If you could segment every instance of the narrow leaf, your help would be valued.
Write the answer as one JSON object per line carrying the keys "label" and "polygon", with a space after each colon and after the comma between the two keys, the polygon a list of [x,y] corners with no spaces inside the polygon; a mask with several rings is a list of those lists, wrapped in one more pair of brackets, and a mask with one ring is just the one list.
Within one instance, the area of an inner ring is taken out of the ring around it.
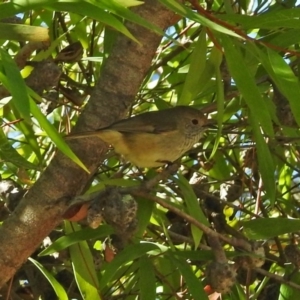
{"label": "narrow leaf", "polygon": [[0,23],[0,39],[7,40],[28,41],[34,41],[32,42],[41,41],[48,41],[49,39],[49,33],[47,28],[38,26],[33,26],[18,24],[10,24]]}
{"label": "narrow leaf", "polygon": [[[113,13],[131,22],[135,23],[148,29],[153,31],[162,36],[164,34],[163,30],[154,24],[153,24],[149,22],[145,19],[136,14],[131,10],[126,7],[128,5],[123,5],[117,1],[107,0],[103,0],[98,2],[96,1],[95,0],[95,4],[104,9],[107,9]],[[139,2],[138,6],[139,5],[143,4],[143,2]],[[137,5],[138,2],[136,1],[135,5]]]}
{"label": "narrow leaf", "polygon": [[[37,159],[41,162],[43,161],[40,144],[38,142],[31,122],[30,124],[24,121],[22,121],[17,124],[16,125],[16,126],[21,132],[24,135],[25,139],[28,143],[33,151],[36,155]],[[17,120],[18,118],[19,120],[20,116],[16,110],[16,109],[13,105],[13,112]]]}
{"label": "narrow leaf", "polygon": [[110,226],[106,225],[101,225],[99,228],[95,229],[89,228],[85,228],[68,234],[59,238],[48,247],[41,252],[40,251],[39,256],[43,256],[52,254],[53,253],[58,252],[64,249],[81,241],[95,239],[108,236],[114,232],[112,228]]}
{"label": "narrow leaf", "polygon": [[48,5],[45,3],[48,7],[56,11],[67,11],[87,16],[105,24],[110,26],[136,42],[139,43],[139,41],[135,38],[121,21],[116,17],[112,14],[103,9],[100,8],[88,2],[84,1],[78,2],[59,2],[53,3],[53,2]]}
{"label": "narrow leaf", "polygon": [[269,64],[269,66],[273,69],[267,68],[269,74],[273,80],[276,85],[289,102],[294,117],[298,125],[300,126],[300,108],[299,101],[300,89],[300,85],[298,79],[290,67],[284,59],[284,58],[274,51],[268,48],[267,49],[267,53]]}
{"label": "narrow leaf", "polygon": [[158,246],[154,244],[150,243],[140,243],[142,244],[138,244],[130,245],[128,246],[115,256],[115,258],[109,263],[103,266],[103,273],[102,277],[100,281],[100,289],[103,289],[112,279],[114,275],[120,267],[121,266],[127,263],[129,263],[145,254],[150,251],[157,250],[159,250]]}
{"label": "narrow leaf", "polygon": [[156,291],[155,276],[153,266],[150,259],[145,255],[139,259],[139,283],[140,299],[143,300],[152,300],[156,298]]}
{"label": "narrow leaf", "polygon": [[[280,292],[278,300],[296,300],[300,299],[300,293],[299,289],[297,289],[286,284],[282,284],[280,288]],[[300,284],[300,273],[295,271],[294,267],[290,265],[285,267],[286,269],[285,278],[289,278],[289,281],[298,285]]]}
{"label": "narrow leaf", "polygon": [[175,264],[179,271],[181,273],[188,288],[188,292],[192,295],[193,299],[202,299],[200,300],[208,299],[208,297],[205,292],[202,284],[200,279],[196,277],[196,276],[191,269],[190,265],[185,261],[181,259],[178,259],[172,258],[173,263]]}
{"label": "narrow leaf", "polygon": [[235,40],[227,36],[222,35],[221,39],[224,50],[227,63],[231,74],[238,88],[242,94],[245,101],[251,112],[255,117],[257,123],[261,124],[262,128],[270,136],[274,136],[273,126],[271,117],[266,104],[254,80],[254,76],[251,75],[241,53],[241,51],[238,46]]}
{"label": "narrow leaf", "polygon": [[[88,245],[86,241],[82,241],[69,247],[72,265],[72,266],[75,277],[76,282],[83,299],[102,300],[99,293],[98,280],[97,275],[95,271],[95,268],[92,255]],[[81,229],[78,224],[65,221],[65,232],[68,234]]]}
{"label": "narrow leaf", "polygon": [[90,172],[73,152],[69,146],[65,141],[59,134],[56,129],[47,119],[42,113],[34,101],[30,98],[30,109],[34,117],[36,118],[40,125],[55,144],[59,150],[72,160],[88,173]]}
{"label": "narrow leaf", "polygon": [[138,223],[136,235],[138,237],[142,237],[144,234],[146,229],[149,224],[153,210],[155,206],[155,203],[151,201],[147,201],[146,199],[140,198],[136,198],[135,200],[137,201],[138,205],[137,215]]}
{"label": "narrow leaf", "polygon": [[222,131],[223,124],[224,106],[224,90],[223,79],[221,74],[220,67],[222,60],[223,55],[222,54],[220,50],[215,47],[212,50],[210,60],[213,64],[216,76],[217,94],[216,93],[217,109],[217,122],[218,128],[213,149],[211,154],[210,157],[213,157],[217,150],[219,144]]}
{"label": "narrow leaf", "polygon": [[[184,200],[187,207],[187,210],[190,215],[198,221],[204,224],[205,225],[209,226],[209,224],[203,212],[200,207],[198,200],[191,186],[184,176],[180,174],[178,174],[178,179],[174,177],[174,180],[178,185],[182,191]],[[191,225],[192,233],[195,245],[195,248],[197,248],[199,244],[203,234],[201,230],[193,225]]]}
{"label": "narrow leaf", "polygon": [[58,299],[61,300],[67,300],[69,299],[67,294],[63,287],[62,286],[48,270],[41,264],[37,261],[32,258],[28,258],[28,260],[32,262],[42,273],[51,285],[53,288]]}
{"label": "narrow leaf", "polygon": [[19,167],[26,169],[31,169],[38,170],[38,167],[30,162],[18,153],[18,152],[9,142],[4,133],[2,129],[0,131],[0,156],[1,160],[5,162],[9,162]]}
{"label": "narrow leaf", "polygon": [[269,11],[265,13],[259,15],[255,15],[249,16],[250,15],[232,14],[228,14],[220,15],[219,18],[225,20],[239,24],[241,24],[243,28],[248,29],[258,28],[263,29],[267,29],[288,28],[300,28],[299,18],[300,16],[300,9],[294,6],[293,9],[281,9],[277,11]]}
{"label": "narrow leaf", "polygon": [[244,227],[244,231],[247,237],[254,240],[263,239],[267,239],[287,233],[298,232],[300,227],[300,220],[295,219],[277,218],[271,218],[267,219],[262,217],[261,219],[257,219],[245,222],[243,222]]}
{"label": "narrow leaf", "polygon": [[202,74],[205,69],[206,61],[206,31],[203,29],[200,34],[197,41],[191,57],[190,65],[188,73],[186,77],[182,92],[178,101],[178,105],[188,105],[195,98],[198,88],[198,86],[202,84],[199,80]]}
{"label": "narrow leaf", "polygon": [[178,1],[172,0],[160,0],[160,2],[170,9],[182,16],[199,23],[209,28],[214,30],[225,34],[234,36],[235,37],[242,38],[242,37],[233,31],[222,26],[204,17],[198,13],[185,6]]}
{"label": "narrow leaf", "polygon": [[[40,9],[45,8],[49,8],[55,11],[67,11],[76,13],[80,15],[84,15],[99,21],[105,24],[110,26],[135,41],[138,42],[135,38],[129,31],[123,23],[106,9],[100,9],[98,3],[95,5],[91,3],[94,1],[80,1],[78,2],[74,1],[70,2],[53,0],[40,0],[34,1],[18,0],[16,5],[16,2],[4,3],[0,3],[0,19],[12,15],[25,12],[36,8]],[[154,25],[152,26],[148,23],[146,24],[152,28],[152,29],[156,29]]]}
{"label": "narrow leaf", "polygon": [[0,79],[4,86],[8,89],[12,96],[12,101],[22,117],[27,121],[30,122],[30,114],[29,97],[27,92],[26,85],[24,81],[16,64],[8,53],[1,49],[0,48],[1,59],[3,67],[5,72],[6,79],[2,73]]}
{"label": "narrow leaf", "polygon": [[269,148],[258,124],[255,117],[251,113],[249,118],[254,135],[255,143],[256,141],[257,154],[259,170],[260,171],[266,193],[272,204],[273,205],[275,201],[276,192],[275,173],[275,165]]}

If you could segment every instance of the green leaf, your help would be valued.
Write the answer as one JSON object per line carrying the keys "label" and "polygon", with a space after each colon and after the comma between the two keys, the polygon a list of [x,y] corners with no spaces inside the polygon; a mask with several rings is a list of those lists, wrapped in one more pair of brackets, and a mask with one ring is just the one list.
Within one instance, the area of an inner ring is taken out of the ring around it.
{"label": "green leaf", "polygon": [[155,206],[155,203],[151,201],[147,201],[147,199],[139,198],[135,198],[138,204],[137,216],[138,222],[137,231],[135,235],[138,237],[142,238],[142,237],[144,234],[146,229],[149,224],[153,210]]}
{"label": "green leaf", "polygon": [[204,290],[203,286],[200,279],[196,277],[189,264],[185,261],[181,259],[178,259],[172,258],[173,263],[175,264],[184,279],[185,282],[188,288],[188,292],[192,295],[193,299],[208,299],[208,297]]}
{"label": "green leaf", "polygon": [[[32,150],[36,155],[37,159],[41,162],[42,162],[41,148],[37,140],[37,138],[33,129],[32,122],[29,123],[23,120],[22,121],[15,124],[15,125],[20,131],[24,136],[26,141],[27,141]],[[12,107],[12,111],[15,118],[16,119],[21,119],[21,117],[15,106],[11,102],[10,105]]]}
{"label": "green leaf", "polygon": [[242,37],[233,31],[222,26],[204,17],[203,16],[180,3],[174,0],[160,0],[161,4],[162,3],[171,10],[172,10],[182,16],[201,24],[209,28],[222,33],[234,36],[235,37],[242,38]]}
{"label": "green leaf", "polygon": [[37,261],[32,258],[29,257],[28,260],[32,262],[42,273],[51,285],[53,288],[58,299],[61,300],[67,300],[69,299],[67,294],[63,287],[48,270],[41,264]]}
{"label": "green leaf", "polygon": [[[86,241],[82,241],[70,246],[69,250],[71,258],[73,271],[74,273],[77,286],[81,294],[83,299],[101,300],[99,292],[98,280],[94,264],[92,255],[88,245]],[[76,223],[71,223],[65,220],[65,230],[66,234],[68,234],[81,230],[80,226]]]}
{"label": "green leaf", "polygon": [[263,239],[267,239],[287,233],[298,232],[300,227],[300,220],[283,218],[260,218],[262,219],[257,219],[249,221],[243,222],[244,227],[244,231],[247,237],[254,240]]}
{"label": "green leaf", "polygon": [[120,267],[121,266],[125,264],[130,263],[134,260],[142,256],[148,252],[155,250],[157,250],[160,248],[158,246],[152,243],[142,243],[138,244],[130,245],[117,254],[113,260],[109,263],[103,266],[102,271],[102,276],[100,280],[100,289],[102,290],[112,279],[114,275]]}
{"label": "green leaf", "polygon": [[255,117],[250,113],[249,118],[253,131],[256,144],[258,162],[259,170],[260,171],[264,187],[266,191],[267,196],[270,200],[272,205],[275,203],[276,189],[275,176],[274,178],[275,172],[275,167],[273,159],[269,148],[264,137],[263,136],[260,128]]}
{"label": "green leaf", "polygon": [[[282,284],[280,288],[280,294],[278,300],[296,300],[300,299],[300,293],[299,289],[297,289],[285,284]],[[294,284],[300,285],[300,274],[299,272],[295,272],[295,268],[292,266],[286,266],[286,272],[284,276],[285,278],[289,278],[289,282],[296,283]]]}
{"label": "green leaf", "polygon": [[225,100],[224,97],[224,90],[223,79],[221,74],[220,67],[222,60],[222,54],[220,50],[215,47],[212,50],[210,60],[214,67],[216,76],[217,94],[216,92],[217,108],[217,126],[218,128],[213,149],[211,154],[210,157],[213,157],[216,152],[218,148],[222,131],[223,125],[224,105]]}
{"label": "green leaf", "polygon": [[35,165],[31,163],[17,152],[17,150],[13,147],[11,145],[4,134],[2,128],[0,131],[0,157],[2,161],[12,163],[18,167],[24,168],[25,169],[29,169],[38,170],[39,168]]}
{"label": "green leaf", "polygon": [[25,119],[16,125],[21,131],[24,134],[25,138],[40,161],[42,160],[39,143],[38,145],[34,132],[32,128],[32,123],[30,117],[30,111],[29,96],[27,91],[27,87],[23,79],[17,66],[8,53],[0,49],[1,58],[3,68],[6,74],[0,73],[0,79],[7,90],[11,93],[12,97],[10,104],[14,113],[16,119]]}
{"label": "green leaf", "polygon": [[289,29],[285,31],[278,31],[278,33],[268,39],[264,37],[264,41],[266,41],[271,44],[274,45],[281,47],[286,48],[291,45],[297,44],[299,42],[300,30],[300,29]]}
{"label": "green leaf", "polygon": [[[47,134],[55,144],[59,150],[63,153],[87,172],[89,173],[88,169],[85,166],[73,152],[69,146],[56,130],[56,129],[47,119],[41,112],[34,101],[30,98],[30,109],[33,115],[37,120],[38,121],[40,126],[44,129]],[[29,92],[32,93],[32,91]]]}
{"label": "green leaf", "polygon": [[[209,224],[203,212],[200,207],[198,200],[191,186],[184,176],[182,174],[178,174],[178,179],[174,177],[173,179],[178,185],[182,192],[184,201],[187,207],[187,210],[189,214],[190,215],[198,221],[202,223],[207,226],[209,226]],[[203,234],[203,232],[198,228],[191,224],[191,228],[194,241],[195,245],[195,249],[197,248],[199,244]]]}
{"label": "green leaf", "polygon": [[229,163],[229,166],[226,161],[222,152],[221,151],[217,151],[214,155],[214,166],[210,171],[209,169],[209,174],[212,178],[216,178],[218,180],[225,180],[230,177],[230,172],[232,167]]}
{"label": "green leaf", "polygon": [[115,2],[125,7],[129,7],[138,6],[144,4],[144,2],[140,0],[115,0]]}
{"label": "green leaf", "polygon": [[36,42],[39,41],[47,41],[51,38],[49,36],[49,32],[48,28],[37,26],[33,26],[18,24],[10,24],[0,23],[0,39],[7,40],[28,41]]}
{"label": "green leaf", "polygon": [[56,11],[67,11],[87,16],[105,24],[110,26],[136,42],[139,43],[139,42],[129,31],[121,21],[116,17],[110,13],[105,10],[98,7],[86,1],[82,1],[78,2],[61,2],[49,3],[49,6],[46,2],[44,5]]}
{"label": "green leaf", "polygon": [[[99,6],[106,10],[106,9],[119,16],[131,22],[135,23],[148,29],[162,36],[164,34],[163,30],[154,24],[153,24],[149,22],[145,19],[136,14],[132,11],[123,5],[120,4],[119,1],[109,0],[103,0],[99,2],[96,1],[92,3]],[[139,5],[143,4],[143,2],[139,2],[138,6]]]}
{"label": "green leaf", "polygon": [[207,48],[206,43],[206,31],[203,29],[201,32],[195,45],[195,47],[192,53],[191,58],[189,70],[185,80],[181,94],[177,104],[180,105],[188,105],[194,99],[197,94],[198,88],[201,83],[199,80],[201,76],[205,69],[206,61],[206,52]]}
{"label": "green leaf", "polygon": [[252,114],[256,118],[256,122],[261,125],[263,130],[270,136],[273,137],[274,135],[272,120],[266,104],[262,97],[260,92],[253,77],[248,70],[248,66],[246,64],[244,60],[241,52],[236,41],[228,36],[222,35],[221,38],[222,44],[224,48],[225,55],[229,70],[238,88],[242,94],[244,99]]}
{"label": "green leaf", "polygon": [[96,229],[89,228],[85,228],[74,232],[69,233],[69,234],[59,238],[48,247],[39,253],[39,256],[42,256],[49,255],[62,250],[81,241],[89,240],[103,237],[107,237],[115,231],[111,228],[111,226],[106,225],[102,225]]}
{"label": "green leaf", "polygon": [[143,300],[152,300],[156,298],[156,283],[154,270],[150,259],[145,255],[143,255],[139,260],[139,269],[138,273],[139,277],[139,289],[140,299]]}
{"label": "green leaf", "polygon": [[[299,103],[300,87],[299,81],[290,67],[284,59],[284,58],[274,51],[268,48],[267,49],[267,55],[269,64],[266,68],[269,74],[276,85],[289,102],[294,117],[298,125],[300,126],[300,107]],[[267,63],[264,59],[264,67]]]}
{"label": "green leaf", "polygon": [[[80,15],[84,15],[99,21],[108,25],[135,41],[138,42],[132,34],[128,30],[122,22],[108,11],[103,9],[99,8],[99,3],[91,1],[72,1],[42,0],[31,1],[21,0],[16,1],[18,2],[2,3],[0,5],[0,19],[8,16],[15,15],[19,13],[24,12],[37,8],[37,9],[48,8],[55,11],[67,11],[76,13]],[[153,30],[156,27],[147,23]],[[117,6],[117,3],[114,4]]]}
{"label": "green leaf", "polygon": [[8,89],[12,96],[12,101],[22,118],[23,118],[28,122],[30,122],[30,112],[29,97],[27,92],[26,85],[24,81],[16,64],[8,53],[1,49],[0,50],[2,64],[5,72],[5,75],[0,72],[0,79],[5,87]]}
{"label": "green leaf", "polygon": [[240,24],[245,29],[261,28],[267,29],[290,28],[300,28],[299,18],[300,16],[300,8],[294,8],[292,9],[283,9],[278,11],[270,12],[265,13],[260,15],[252,15],[254,16],[234,14],[220,15],[219,18],[225,20]]}

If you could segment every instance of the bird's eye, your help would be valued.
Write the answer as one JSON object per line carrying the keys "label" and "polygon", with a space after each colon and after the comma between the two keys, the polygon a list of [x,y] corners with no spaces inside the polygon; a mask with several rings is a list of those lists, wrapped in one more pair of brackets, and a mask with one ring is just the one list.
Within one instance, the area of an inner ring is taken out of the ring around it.
{"label": "bird's eye", "polygon": [[195,126],[196,125],[199,123],[197,119],[193,119],[192,122]]}

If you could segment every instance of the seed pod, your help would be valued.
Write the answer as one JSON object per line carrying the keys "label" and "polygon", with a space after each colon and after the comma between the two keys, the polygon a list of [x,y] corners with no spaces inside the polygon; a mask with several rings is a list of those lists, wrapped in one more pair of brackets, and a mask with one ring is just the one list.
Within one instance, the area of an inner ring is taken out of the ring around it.
{"label": "seed pod", "polygon": [[208,284],[212,287],[212,289],[219,293],[226,293],[230,292],[231,287],[234,285],[236,278],[236,271],[234,265],[231,265],[227,263],[212,262],[207,266],[206,271],[206,276]]}

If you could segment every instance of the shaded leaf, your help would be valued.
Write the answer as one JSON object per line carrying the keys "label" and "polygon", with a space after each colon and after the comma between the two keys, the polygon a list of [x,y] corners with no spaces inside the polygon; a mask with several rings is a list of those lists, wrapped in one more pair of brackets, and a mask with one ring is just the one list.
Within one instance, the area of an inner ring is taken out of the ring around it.
{"label": "shaded leaf", "polygon": [[201,282],[196,276],[194,272],[192,271],[190,266],[186,261],[178,259],[173,258],[172,260],[173,262],[179,270],[183,277],[186,284],[188,288],[188,292],[192,295],[193,299],[208,299],[208,297],[205,292],[203,286]]}
{"label": "shaded leaf", "polygon": [[[183,195],[183,198],[187,207],[187,209],[188,213],[198,221],[202,223],[207,226],[209,226],[209,224],[201,208],[200,207],[198,200],[191,186],[187,180],[180,174],[178,174],[178,179],[173,178],[175,180],[182,191]],[[193,225],[191,225],[192,233],[195,244],[195,248],[197,248],[199,244],[203,234],[201,230]]]}
{"label": "shaded leaf", "polygon": [[251,113],[250,120],[255,138],[257,151],[258,162],[259,168],[263,182],[267,195],[270,200],[272,205],[275,203],[276,189],[276,185],[274,176],[275,174],[275,168],[271,153],[269,148],[261,132],[261,130],[257,123],[256,119]]}
{"label": "shaded leaf", "polygon": [[78,165],[87,172],[89,173],[89,171],[74,153],[66,142],[60,135],[57,131],[55,127],[50,123],[37,106],[35,102],[31,99],[30,100],[30,108],[31,112],[35,118],[36,118],[40,125],[55,144],[59,150],[67,156]]}
{"label": "shaded leaf", "polygon": [[121,266],[125,264],[130,263],[134,260],[153,250],[159,250],[159,247],[157,245],[150,243],[139,243],[141,244],[130,245],[126,247],[123,251],[117,254],[113,260],[109,263],[105,265],[104,265],[102,270],[103,272],[100,281],[100,289],[104,288],[113,277],[114,275],[120,267]]}
{"label": "shaded leaf", "polygon": [[4,24],[0,23],[0,39],[4,39],[22,41],[47,41],[49,40],[49,36],[48,29],[43,27],[25,25],[15,24]]}
{"label": "shaded leaf", "polygon": [[[98,291],[99,290],[97,274],[96,273],[92,255],[90,249],[86,241],[82,241],[75,244],[71,245],[69,249],[71,258],[72,266],[76,281],[78,289],[79,289],[83,299],[92,299],[96,300],[101,299],[100,295]],[[80,226],[78,224],[65,221],[65,233],[69,234],[74,232],[80,230]]]}
{"label": "shaded leaf", "polygon": [[[300,291],[297,289],[285,284],[282,284],[280,288],[280,291],[278,300],[298,300],[300,296]],[[294,272],[294,268],[291,266],[287,266],[286,268],[286,272],[285,276],[290,279],[288,280],[299,285],[300,283],[300,276],[299,272]],[[293,274],[294,275],[290,277],[291,274]]]}
{"label": "shaded leaf", "polygon": [[252,114],[255,115],[256,120],[262,127],[265,132],[272,137],[274,134],[273,126],[270,114],[253,77],[249,71],[247,66],[244,60],[240,49],[237,42],[229,37],[222,35],[221,40],[224,47],[226,60],[230,71],[233,78],[237,86],[242,94],[244,99]]}
{"label": "shaded leaf", "polygon": [[31,169],[38,170],[39,168],[34,164],[30,162],[18,153],[16,149],[13,147],[11,145],[4,134],[2,130],[0,132],[0,157],[3,162],[9,162],[17,166],[18,167],[26,169]]}
{"label": "shaded leaf", "polygon": [[300,225],[300,220],[293,219],[279,218],[262,218],[243,222],[245,234],[250,239],[256,240],[261,239],[267,239],[284,234],[289,233],[295,232],[299,231]]}
{"label": "shaded leaf", "polygon": [[154,270],[151,261],[148,257],[144,255],[139,260],[139,283],[140,299],[143,300],[152,300],[156,298],[156,283]]}
{"label": "shaded leaf", "polygon": [[198,87],[201,83],[199,80],[205,68],[206,62],[206,31],[203,29],[200,34],[197,42],[193,51],[191,55],[191,59],[188,73],[186,77],[180,97],[177,104],[180,105],[188,105],[195,98]]}
{"label": "shaded leaf", "polygon": [[241,24],[245,29],[258,28],[272,29],[284,26],[290,28],[299,28],[300,26],[299,22],[300,12],[300,8],[294,8],[292,9],[282,9],[278,11],[269,12],[259,15],[252,16],[246,15],[233,14],[229,14],[219,17],[222,19],[235,22]]}
{"label": "shaded leaf", "polygon": [[12,96],[12,101],[22,118],[24,118],[28,122],[30,122],[30,112],[29,97],[27,92],[26,85],[24,81],[16,64],[8,53],[1,49],[0,48],[1,60],[2,64],[5,74],[0,73],[0,79],[5,87],[8,89]]}
{"label": "shaded leaf", "polygon": [[65,290],[62,286],[48,270],[41,264],[37,261],[32,258],[28,258],[43,274],[48,281],[50,283],[54,290],[56,295],[59,300],[67,300],[69,299],[67,294]]}
{"label": "shaded leaf", "polygon": [[238,34],[233,31],[222,26],[204,17],[203,16],[180,3],[174,0],[159,0],[170,9],[174,11],[180,15],[206,26],[211,29],[219,32],[241,38]]}
{"label": "shaded leaf", "polygon": [[49,255],[62,250],[81,241],[83,241],[91,239],[95,239],[108,236],[114,232],[112,228],[108,225],[102,225],[96,229],[89,228],[85,228],[68,234],[59,238],[55,241],[48,247],[39,253],[39,256],[42,256]]}

